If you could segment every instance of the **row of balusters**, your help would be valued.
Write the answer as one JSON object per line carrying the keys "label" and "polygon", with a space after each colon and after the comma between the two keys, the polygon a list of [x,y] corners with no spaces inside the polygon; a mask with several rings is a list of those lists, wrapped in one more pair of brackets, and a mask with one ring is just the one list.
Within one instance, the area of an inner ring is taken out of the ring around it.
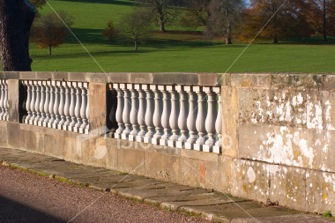
{"label": "row of balusters", "polygon": [[115,138],[166,146],[209,152],[220,153],[221,149],[222,107],[221,102],[220,87],[182,86],[172,86],[137,84],[113,84],[113,88],[117,91],[117,100],[116,119],[118,127],[114,135]]}
{"label": "row of balusters", "polygon": [[9,106],[8,101],[8,89],[7,80],[1,79],[0,79],[0,120],[7,121],[8,121],[8,110]]}
{"label": "row of balusters", "polygon": [[44,81],[26,80],[21,82],[26,90],[26,99],[24,103],[24,107],[27,115],[23,119],[23,123],[34,125],[57,129],[82,133],[88,133],[89,127],[89,114],[88,91],[88,83],[84,82],[54,81]]}

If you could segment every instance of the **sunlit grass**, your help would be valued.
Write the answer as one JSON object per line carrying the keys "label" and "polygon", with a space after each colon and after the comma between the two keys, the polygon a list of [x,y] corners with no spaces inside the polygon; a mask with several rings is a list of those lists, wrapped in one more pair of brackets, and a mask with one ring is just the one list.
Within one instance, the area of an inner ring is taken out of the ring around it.
{"label": "sunlit grass", "polygon": [[[241,55],[242,51],[246,48],[247,44],[235,44],[227,46],[217,41],[207,41],[200,33],[192,32],[171,32],[165,33],[153,32],[152,39],[141,45],[139,52],[134,52],[132,44],[127,44],[116,40],[111,43],[104,38],[101,33],[110,18],[116,23],[123,14],[131,10],[134,6],[134,2],[123,0],[118,1],[112,0],[49,0],[51,6],[57,11],[62,10],[71,14],[74,19],[72,30],[82,43],[84,47],[79,44],[73,36],[67,38],[67,43],[53,49],[53,55],[49,57],[47,49],[39,49],[32,43],[31,48],[31,54],[34,61],[32,70],[39,71],[65,71],[102,72],[100,68],[86,51],[90,53],[106,72],[283,72],[324,73],[334,72],[335,68],[335,46],[331,45],[273,44],[253,44]],[[51,10],[47,5],[41,13]],[[234,65],[228,70],[233,63]]]}

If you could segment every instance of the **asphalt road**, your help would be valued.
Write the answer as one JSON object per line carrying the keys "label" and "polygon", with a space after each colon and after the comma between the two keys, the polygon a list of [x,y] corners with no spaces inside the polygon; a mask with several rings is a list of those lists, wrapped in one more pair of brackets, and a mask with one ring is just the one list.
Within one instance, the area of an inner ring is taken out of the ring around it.
{"label": "asphalt road", "polygon": [[180,213],[161,210],[153,206],[148,205],[125,199],[116,195],[110,193],[106,193],[87,188],[82,188],[76,185],[72,185],[19,170],[11,169],[0,165],[0,223],[60,223],[66,222],[87,223],[115,222],[119,223],[126,222],[138,222],[142,223],[147,222],[208,222],[202,219],[185,215]]}

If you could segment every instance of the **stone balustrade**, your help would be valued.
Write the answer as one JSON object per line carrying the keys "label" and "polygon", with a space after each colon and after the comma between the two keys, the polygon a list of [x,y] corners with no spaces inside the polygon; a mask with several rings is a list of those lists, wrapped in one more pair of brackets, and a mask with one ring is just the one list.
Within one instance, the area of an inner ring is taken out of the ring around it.
{"label": "stone balustrade", "polygon": [[87,134],[89,129],[89,118],[88,87],[88,83],[82,82],[58,81],[23,80],[22,83],[25,87],[26,91],[26,97],[24,106],[27,115],[23,118],[23,122],[27,124],[40,126],[62,130],[70,131]]}
{"label": "stone balustrade", "polygon": [[183,184],[217,190],[237,196],[264,202],[277,202],[281,205],[305,211],[323,213],[329,209],[335,214],[335,163],[333,158],[335,153],[335,76],[331,74],[240,74],[172,73],[114,73],[2,72],[0,76],[0,146],[27,150],[82,164],[97,166]]}
{"label": "stone balustrade", "polygon": [[0,120],[7,121],[8,121],[8,106],[9,108],[8,101],[8,88],[7,81],[3,79],[0,79]]}
{"label": "stone balustrade", "polygon": [[117,100],[116,119],[118,127],[114,135],[115,138],[132,141],[150,143],[155,145],[166,146],[184,149],[189,149],[207,152],[220,153],[221,149],[221,128],[222,124],[221,111],[222,111],[220,87],[183,86],[181,85],[159,85],[137,84],[120,84],[116,83],[112,86],[117,92]]}

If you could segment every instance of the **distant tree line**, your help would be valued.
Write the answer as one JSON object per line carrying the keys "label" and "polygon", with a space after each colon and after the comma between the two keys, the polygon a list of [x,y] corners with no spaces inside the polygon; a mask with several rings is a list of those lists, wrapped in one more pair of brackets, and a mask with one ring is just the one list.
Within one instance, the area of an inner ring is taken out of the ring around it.
{"label": "distant tree line", "polygon": [[289,0],[284,3],[284,0],[252,0],[250,8],[246,8],[241,16],[243,19],[241,35],[246,38],[250,38],[265,24],[270,20],[266,26],[263,32],[260,33],[260,36],[266,38],[272,38],[273,43],[277,43],[280,39],[308,37],[313,36],[322,36],[326,42],[329,36],[335,36],[335,0]]}
{"label": "distant tree line", "polygon": [[335,36],[335,0],[251,0],[249,6],[242,0],[185,0],[188,16],[190,21],[196,21],[201,25],[205,27],[205,34],[213,37],[218,36],[225,37],[227,43],[231,43],[232,36],[246,40],[251,39],[265,26],[259,37],[267,38],[271,38],[275,44],[281,39],[317,36],[323,36],[323,40],[327,40],[328,36]]}
{"label": "distant tree line", "polygon": [[[205,36],[209,38],[215,38],[220,37],[224,39],[227,44],[231,44],[234,37],[244,41],[254,38],[258,32],[260,37],[266,39],[272,39],[273,43],[290,38],[298,38],[316,36],[322,36],[325,41],[331,36],[335,36],[335,0],[252,0],[248,3],[243,0],[138,0],[140,6],[148,10],[142,10],[144,14],[147,13],[152,16],[152,21],[156,21],[161,32],[165,32],[167,24],[186,26],[190,28],[196,29],[201,27]],[[181,7],[187,10],[180,10]],[[145,19],[148,19],[146,15]]]}

